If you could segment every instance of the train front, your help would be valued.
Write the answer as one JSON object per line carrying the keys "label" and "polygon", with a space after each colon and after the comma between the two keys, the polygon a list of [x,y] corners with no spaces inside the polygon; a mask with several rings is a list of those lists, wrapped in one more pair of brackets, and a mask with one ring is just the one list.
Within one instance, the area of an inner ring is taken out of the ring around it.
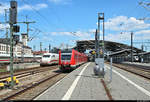
{"label": "train front", "polygon": [[40,63],[41,66],[48,65],[50,64],[50,60],[51,56],[49,53],[47,53],[43,55],[41,60]]}
{"label": "train front", "polygon": [[59,68],[62,70],[69,70],[70,68],[71,61],[72,51],[59,51]]}

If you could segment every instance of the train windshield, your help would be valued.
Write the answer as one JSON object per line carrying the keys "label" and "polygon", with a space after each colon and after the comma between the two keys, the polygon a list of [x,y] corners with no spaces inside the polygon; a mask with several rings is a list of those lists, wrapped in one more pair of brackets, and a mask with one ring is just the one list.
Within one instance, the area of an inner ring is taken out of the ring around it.
{"label": "train windshield", "polygon": [[61,58],[63,60],[71,60],[71,55],[62,55]]}
{"label": "train windshield", "polygon": [[43,55],[43,58],[49,58],[51,56],[49,55]]}

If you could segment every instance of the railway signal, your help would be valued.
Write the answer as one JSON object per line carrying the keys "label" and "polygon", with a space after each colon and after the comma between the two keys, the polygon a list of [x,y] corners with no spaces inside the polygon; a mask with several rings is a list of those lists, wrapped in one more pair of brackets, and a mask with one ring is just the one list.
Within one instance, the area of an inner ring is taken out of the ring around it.
{"label": "railway signal", "polygon": [[17,22],[17,2],[15,1],[10,1],[10,7],[9,11],[10,11],[9,17],[10,31],[10,67],[11,81],[12,79],[11,84],[11,88],[12,90],[14,85],[13,74],[13,24],[16,24]]}
{"label": "railway signal", "polygon": [[10,10],[10,14],[9,21],[10,23],[15,24],[17,23],[17,2],[15,1],[10,1],[10,7],[12,7],[8,10]]}
{"label": "railway signal", "polygon": [[17,32],[16,33],[20,31],[20,26],[16,25],[14,25],[13,28],[13,32]]}

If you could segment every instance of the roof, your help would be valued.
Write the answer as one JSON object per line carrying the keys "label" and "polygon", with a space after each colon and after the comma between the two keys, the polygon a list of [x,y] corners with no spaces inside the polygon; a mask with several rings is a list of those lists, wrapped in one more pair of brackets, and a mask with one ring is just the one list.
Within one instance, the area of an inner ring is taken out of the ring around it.
{"label": "roof", "polygon": [[[106,51],[117,52],[117,51],[121,51],[125,49],[131,49],[131,46],[124,44],[116,42],[108,41],[104,41],[104,46]],[[77,45],[73,48],[81,52],[87,51],[85,50],[88,49],[95,49],[95,40],[79,40],[81,41],[77,41]],[[135,47],[133,47],[133,51],[134,50],[138,53],[142,52],[142,50]],[[101,39],[100,42],[102,41]]]}
{"label": "roof", "polygon": [[4,38],[0,38],[0,43],[4,44],[8,44],[9,46],[10,43],[10,39]]}
{"label": "roof", "polygon": [[[108,55],[110,56],[119,55],[123,54],[127,54],[131,53],[131,49],[125,49],[120,51],[119,51],[111,53],[111,54]],[[135,52],[134,49],[133,52]]]}
{"label": "roof", "polygon": [[137,54],[139,55],[146,55],[150,54],[150,52],[143,52],[141,53]]}

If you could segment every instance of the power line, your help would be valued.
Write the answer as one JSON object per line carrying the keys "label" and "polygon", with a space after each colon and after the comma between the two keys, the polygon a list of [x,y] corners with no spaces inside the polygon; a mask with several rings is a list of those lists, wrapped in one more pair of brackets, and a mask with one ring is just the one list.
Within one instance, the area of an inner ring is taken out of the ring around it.
{"label": "power line", "polygon": [[[48,21],[46,17],[41,14],[40,13],[40,12],[33,8],[29,3],[24,0],[21,0],[26,4],[27,4],[39,15],[43,18],[44,18],[44,19],[46,22],[47,24],[47,20]],[[59,16],[54,12],[52,13],[55,13],[56,17],[58,20],[59,21],[61,21],[64,26],[66,26],[61,20]],[[79,36],[78,36],[76,32],[74,33],[75,32],[71,32],[72,35],[77,37],[81,37]],[[92,43],[94,42],[88,41]],[[51,8],[51,10],[52,10],[52,9]],[[55,24],[55,26],[56,26],[56,25]],[[69,27],[69,26],[68,25],[68,27]]]}
{"label": "power line", "polygon": [[56,25],[54,24],[51,23],[53,22],[48,22],[50,21],[37,10],[30,5],[27,1],[23,0],[22,0],[24,3],[31,7],[31,9],[35,12],[42,18],[43,18],[43,19],[48,25],[48,27],[50,23],[54,26],[56,27]]}

